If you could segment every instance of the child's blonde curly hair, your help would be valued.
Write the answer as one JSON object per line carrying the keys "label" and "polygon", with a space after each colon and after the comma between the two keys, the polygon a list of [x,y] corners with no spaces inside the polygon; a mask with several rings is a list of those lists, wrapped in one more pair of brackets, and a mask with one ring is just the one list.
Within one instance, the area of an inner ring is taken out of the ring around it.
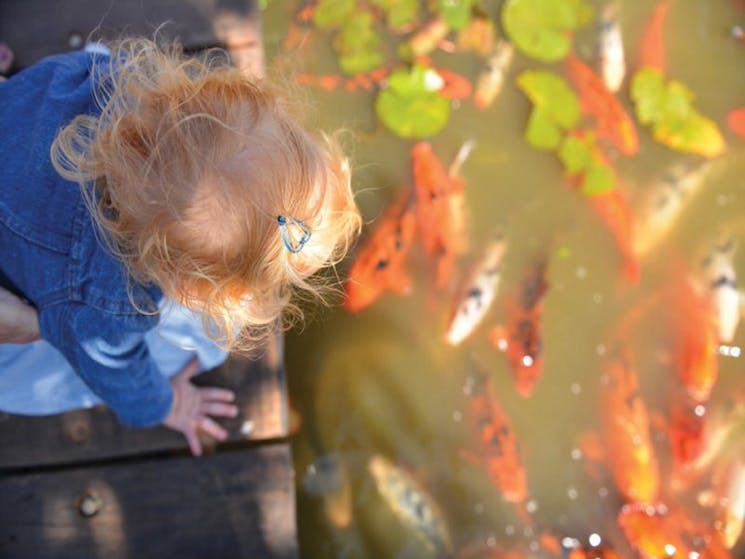
{"label": "child's blonde curly hair", "polygon": [[[203,313],[213,339],[234,350],[250,350],[273,329],[303,315],[292,300],[293,291],[321,295],[323,286],[309,278],[317,270],[341,260],[361,225],[351,189],[349,165],[336,142],[328,136],[312,134],[299,125],[285,98],[264,80],[248,78],[227,63],[227,57],[185,57],[178,46],[163,48],[148,39],[127,39],[116,45],[101,75],[95,75],[100,116],[80,115],[59,133],[52,146],[52,160],[58,172],[67,179],[80,183],[91,213],[110,249],[123,260],[136,282],[157,284],[168,297]],[[296,254],[283,245],[278,215],[302,221],[312,233],[309,241]]]}

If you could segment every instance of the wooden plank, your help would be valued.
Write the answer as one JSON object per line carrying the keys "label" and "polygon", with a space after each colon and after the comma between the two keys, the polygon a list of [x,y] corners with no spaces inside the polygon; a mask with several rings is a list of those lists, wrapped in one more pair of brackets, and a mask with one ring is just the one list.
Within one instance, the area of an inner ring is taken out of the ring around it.
{"label": "wooden plank", "polygon": [[[168,451],[187,452],[187,446],[182,435],[164,427],[149,429],[132,429],[120,425],[113,414],[103,406],[88,410],[78,410],[64,414],[42,417],[25,417],[0,414],[0,469],[9,469],[66,464]],[[227,387],[236,392],[236,401],[240,411],[237,418],[218,421],[229,430],[229,442],[258,441],[286,437],[289,430],[286,380],[282,361],[283,351],[282,336],[278,334],[261,360],[231,357],[223,366],[195,378],[197,384]]]}
{"label": "wooden plank", "polygon": [[[123,558],[144,559],[265,558],[293,558],[298,556],[296,533],[292,465],[289,444],[279,443],[193,459],[185,458],[139,462],[63,471],[0,477],[0,557],[6,559]],[[81,511],[93,514],[87,518]]]}
{"label": "wooden plank", "polygon": [[[227,41],[246,43],[245,33],[235,34],[235,23],[248,23],[255,38],[259,36],[259,14],[255,0],[106,0],[69,0],[62,2],[43,0],[1,0],[0,5],[0,41],[9,45],[16,55],[15,70],[25,67],[45,56],[80,48],[80,42],[90,37],[94,39],[107,39],[135,35],[153,36],[155,30],[159,28],[159,36],[166,38],[178,38],[187,49],[194,50],[222,44],[230,46]],[[256,57],[262,55],[259,47],[251,62],[256,62]]]}

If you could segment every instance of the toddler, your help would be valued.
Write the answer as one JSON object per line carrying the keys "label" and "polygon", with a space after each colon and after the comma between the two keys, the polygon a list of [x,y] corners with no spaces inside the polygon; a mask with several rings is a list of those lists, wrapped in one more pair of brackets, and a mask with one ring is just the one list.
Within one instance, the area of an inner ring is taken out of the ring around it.
{"label": "toddler", "polygon": [[38,334],[25,322],[18,337],[0,331],[3,341],[26,342],[40,334],[41,341],[0,344],[0,409],[12,413],[45,415],[105,402],[124,424],[141,427],[163,424],[184,433],[194,455],[201,452],[198,429],[222,441],[226,434],[213,418],[236,415],[232,391],[197,387],[188,381],[198,370],[214,367],[225,358],[225,350],[252,350],[277,328],[300,316],[294,293],[320,294],[322,288],[310,276],[341,259],[359,229],[360,218],[351,193],[348,162],[333,139],[301,128],[286,99],[264,80],[253,80],[213,56],[204,59],[183,57],[177,47],[162,48],[147,39],[128,39],[114,46],[111,52],[79,52],[49,57],[0,84],[0,121],[4,158],[0,186],[0,286],[28,300],[38,312]]}

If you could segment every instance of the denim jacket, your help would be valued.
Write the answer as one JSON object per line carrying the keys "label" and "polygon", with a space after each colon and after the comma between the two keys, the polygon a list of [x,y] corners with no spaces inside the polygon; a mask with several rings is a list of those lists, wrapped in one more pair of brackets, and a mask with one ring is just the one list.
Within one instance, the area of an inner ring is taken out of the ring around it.
{"label": "denim jacket", "polygon": [[163,295],[157,287],[136,284],[129,277],[121,262],[106,250],[100,241],[78,185],[61,178],[52,167],[49,149],[57,132],[79,114],[97,115],[99,111],[93,99],[91,72],[95,64],[108,63],[106,55],[76,52],[47,58],[0,84],[0,146],[2,153],[2,168],[0,172],[0,268],[7,278],[38,310],[42,338],[61,352],[90,389],[106,403],[124,424],[143,427],[160,424],[170,409],[173,397],[169,381],[158,370],[147,349],[143,335],[158,324],[157,303]]}

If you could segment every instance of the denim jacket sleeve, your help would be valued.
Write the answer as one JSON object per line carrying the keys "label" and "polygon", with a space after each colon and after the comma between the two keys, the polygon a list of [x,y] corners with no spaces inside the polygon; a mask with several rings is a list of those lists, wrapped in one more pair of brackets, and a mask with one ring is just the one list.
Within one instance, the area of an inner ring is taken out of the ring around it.
{"label": "denim jacket sleeve", "polygon": [[171,407],[173,396],[169,380],[161,374],[151,357],[144,339],[145,332],[157,324],[157,316],[106,313],[91,306],[79,303],[66,302],[46,308],[40,315],[41,335],[60,350],[88,387],[106,403],[117,415],[121,423],[135,427],[150,427],[162,423]]}

